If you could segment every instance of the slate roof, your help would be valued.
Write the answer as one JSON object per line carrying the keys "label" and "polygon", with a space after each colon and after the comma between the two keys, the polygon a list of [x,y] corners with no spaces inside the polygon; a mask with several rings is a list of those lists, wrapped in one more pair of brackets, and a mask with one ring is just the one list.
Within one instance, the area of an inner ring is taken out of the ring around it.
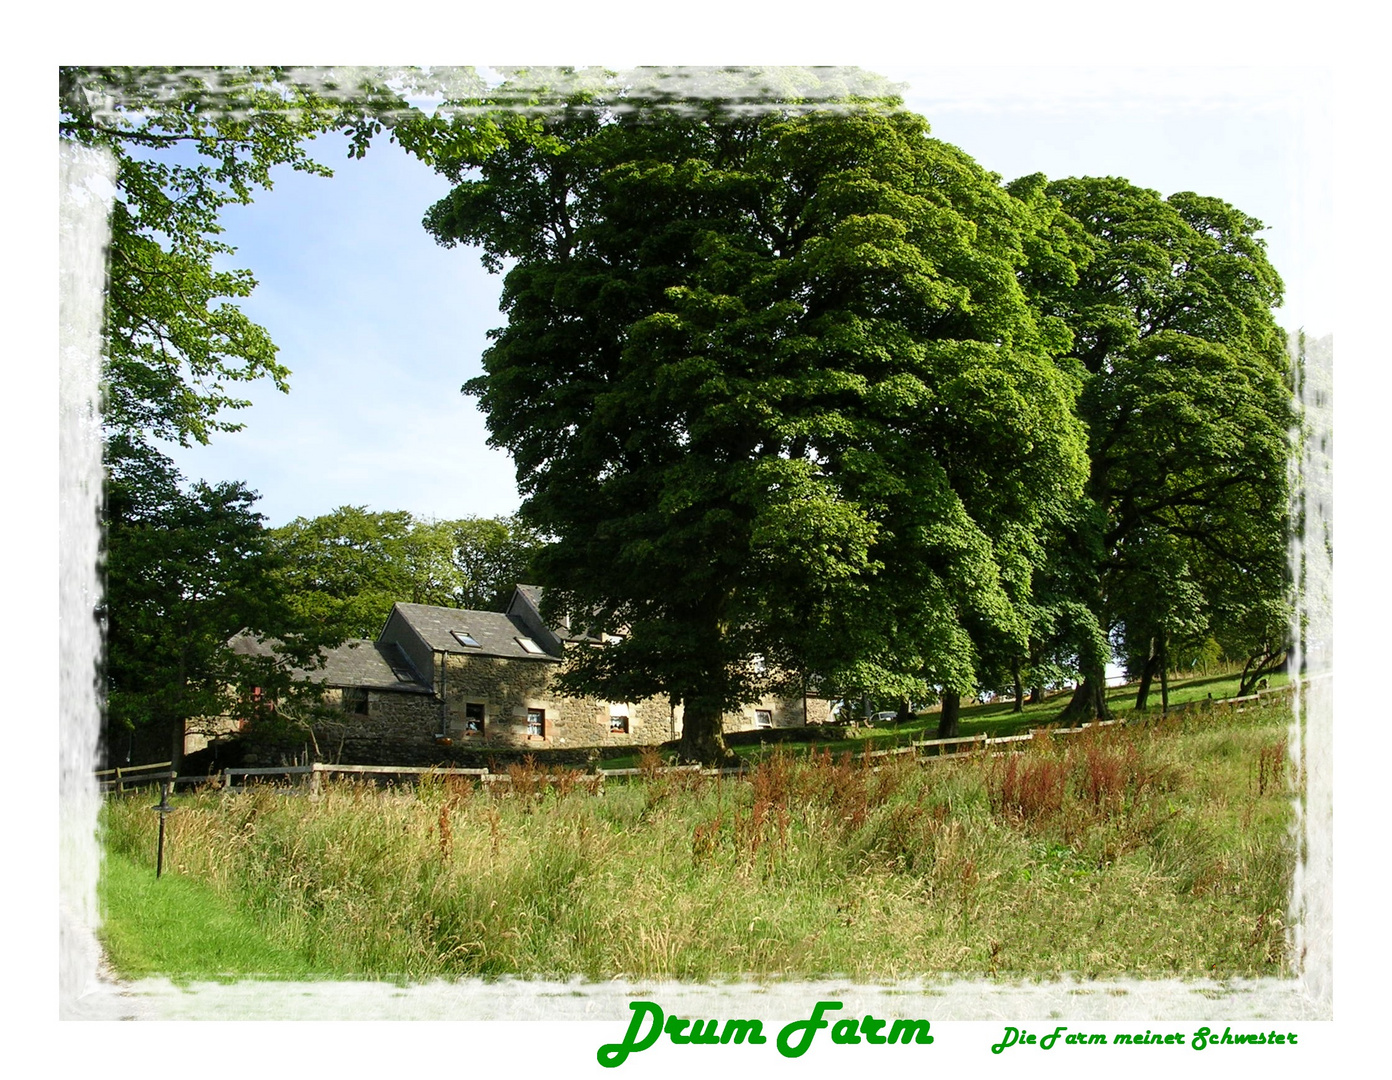
{"label": "slate roof", "polygon": [[[536,639],[520,618],[500,613],[447,608],[428,605],[398,602],[392,610],[433,650],[461,655],[476,655],[529,661],[558,662],[562,657],[545,651],[539,654],[528,652],[519,642],[518,638]],[[465,632],[480,644],[477,648],[465,645],[455,638],[452,631]],[[536,642],[539,648],[545,649],[545,642]]]}
{"label": "slate roof", "polygon": [[537,586],[518,583],[515,587],[516,592],[520,593],[539,611],[543,589]]}
{"label": "slate roof", "polygon": [[[296,667],[292,669],[296,676],[334,687],[358,687],[414,693],[429,694],[433,691],[421,678],[398,645],[391,643],[380,643],[367,640],[350,640],[334,649],[326,651],[324,667],[308,670]],[[275,654],[275,642],[255,638],[247,634],[238,634],[228,642],[232,651],[240,655],[271,656]]]}

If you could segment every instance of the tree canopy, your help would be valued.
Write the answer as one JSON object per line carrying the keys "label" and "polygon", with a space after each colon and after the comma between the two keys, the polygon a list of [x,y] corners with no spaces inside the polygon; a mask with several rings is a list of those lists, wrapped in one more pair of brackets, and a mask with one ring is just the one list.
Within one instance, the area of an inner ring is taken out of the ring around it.
{"label": "tree canopy", "polygon": [[[1063,318],[1075,330],[1072,354],[1088,372],[1078,411],[1088,428],[1090,468],[1086,498],[1070,529],[1071,560],[1063,587],[1091,613],[1094,637],[1111,638],[1143,675],[1142,705],[1151,673],[1165,670],[1168,643],[1217,635],[1227,654],[1240,660],[1285,638],[1289,606],[1286,543],[1289,511],[1288,468],[1294,419],[1285,335],[1273,319],[1283,288],[1258,236],[1262,224],[1219,200],[1182,192],[1168,198],[1113,177],[1053,181],[1045,190],[1084,231],[1089,249],[1075,285],[1046,284],[1038,290],[1040,307]],[[1072,706],[1082,716],[1105,711],[1100,657],[1094,653],[1080,664],[1087,677]]]}
{"label": "tree canopy", "polygon": [[[317,628],[300,620],[275,585],[277,562],[261,517],[254,509],[256,495],[240,483],[187,485],[168,459],[143,443],[117,435],[108,449],[105,592],[101,614],[106,625],[106,741],[112,754],[138,741],[147,752],[182,754],[183,735],[189,722],[232,715],[252,718],[261,704],[314,698],[314,690],[291,678],[293,666],[314,667],[319,646],[334,643]],[[231,637],[247,630],[276,634],[280,654],[274,658],[237,655],[226,647]],[[242,699],[242,692],[255,686],[261,694],[256,703]]]}
{"label": "tree canopy", "polygon": [[1030,248],[1049,248],[1046,223],[958,150],[930,138],[922,119],[880,102],[818,112],[770,109],[755,117],[722,110],[611,109],[593,95],[545,118],[539,131],[484,156],[443,163],[461,182],[425,219],[441,243],[476,243],[495,270],[510,262],[501,301],[509,319],[484,357],[486,374],[467,385],[487,414],[492,443],[514,455],[525,519],[552,538],[535,564],[553,609],[624,630],[621,644],[576,656],[568,683],[617,700],[662,693],[685,705],[684,752],[704,760],[721,755],[720,712],[757,697],[778,677],[922,698],[931,683],[962,693],[974,687],[981,656],[1025,641],[1015,600],[1026,595],[1043,522],[1063,512],[1081,490],[1085,463],[1073,372],[1053,362],[1070,340],[1061,319],[1036,314],[1019,280]]}
{"label": "tree canopy", "polygon": [[[430,75],[410,69],[300,69],[285,67],[63,67],[59,69],[59,139],[110,151],[117,163],[106,300],[103,423],[105,431],[146,439],[207,442],[213,433],[242,427],[229,414],[248,405],[236,387],[265,378],[287,392],[289,374],[266,330],[248,319],[236,304],[257,285],[250,270],[216,270],[216,257],[234,253],[223,240],[219,214],[229,204],[249,204],[280,167],[328,177],[333,171],[310,155],[311,140],[330,131],[348,135],[350,155],[361,157],[384,129],[401,144],[414,147],[439,122],[409,105],[405,95],[480,85],[471,68]],[[486,121],[453,138],[478,150],[497,137]]]}
{"label": "tree canopy", "polygon": [[[1116,655],[1148,684],[1180,652],[1215,648],[1246,663],[1249,686],[1289,645],[1292,591],[1287,564],[1292,404],[1287,343],[1272,314],[1283,289],[1251,217],[1216,198],[1149,191],[1117,178],[1022,178],[1006,186],[867,80],[768,73],[758,85],[708,72],[697,97],[655,76],[639,87],[602,72],[527,72],[489,90],[472,71],[61,68],[60,138],[110,149],[118,161],[106,317],[108,676],[112,726],[172,723],[220,706],[231,671],[209,643],[243,628],[279,638],[295,656],[349,636],[373,637],[394,600],[496,608],[520,578],[545,584],[548,614],[622,633],[617,645],[574,652],[563,686],[617,701],[662,694],[685,707],[684,754],[707,761],[723,756],[720,713],[776,689],[944,700],[942,733],[952,734],[958,699],[978,687],[1082,673],[1070,715],[1104,713],[1103,668]],[[307,151],[315,135],[344,131],[356,156],[383,130],[456,185],[424,218],[439,243],[475,245],[502,281],[503,326],[465,390],[480,400],[493,444],[511,453],[525,501],[518,519],[432,522],[350,506],[267,533],[245,485],[186,484],[152,441],[200,442],[238,427],[239,387],[264,378],[285,391],[289,374],[269,336],[235,306],[256,285],[249,271],[222,270],[221,210],[270,186],[277,167],[329,174]],[[406,99],[443,89],[448,100],[428,116]]]}
{"label": "tree canopy", "polygon": [[397,601],[484,610],[502,610],[516,584],[528,579],[535,538],[526,528],[509,519],[472,518],[446,521],[423,521],[404,511],[370,512],[364,507],[346,506],[312,519],[301,518],[272,531],[271,545],[281,561],[275,586],[302,620],[340,638],[376,638],[393,605]]}

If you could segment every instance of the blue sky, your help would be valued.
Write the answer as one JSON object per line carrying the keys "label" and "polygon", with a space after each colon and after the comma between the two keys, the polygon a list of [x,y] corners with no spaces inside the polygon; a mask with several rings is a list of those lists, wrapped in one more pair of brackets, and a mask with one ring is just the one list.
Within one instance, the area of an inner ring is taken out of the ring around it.
{"label": "blue sky", "polygon": [[[189,478],[244,480],[262,495],[260,507],[272,525],[352,504],[439,518],[511,514],[519,503],[509,459],[487,445],[483,419],[459,387],[479,371],[486,332],[504,321],[496,306],[502,278],[484,272],[474,250],[438,247],[419,224],[427,207],[449,191],[448,182],[383,139],[363,160],[347,160],[342,139],[320,139],[315,155],[336,170],[332,180],[284,171],[253,204],[225,211],[226,239],[239,249],[229,264],[250,268],[261,284],[243,308],[270,331],[293,378],[288,396],[267,385],[247,388],[254,405],[239,415],[247,429],[172,455]],[[1037,69],[1015,68],[874,68],[905,86],[906,105],[928,117],[935,135],[957,145],[1007,180],[1038,170],[1050,176],[1119,175],[1167,195],[1183,189],[1218,196],[1266,222],[1270,256],[1289,285],[1282,323],[1323,334],[1332,328],[1331,298],[1318,289],[1329,227],[1329,176],[1316,165],[1327,124],[1328,86],[1278,69]]]}

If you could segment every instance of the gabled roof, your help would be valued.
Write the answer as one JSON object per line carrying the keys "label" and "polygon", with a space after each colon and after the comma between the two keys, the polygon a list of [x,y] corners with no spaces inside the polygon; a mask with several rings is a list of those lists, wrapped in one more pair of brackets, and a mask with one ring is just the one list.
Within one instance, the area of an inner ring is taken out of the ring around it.
{"label": "gabled roof", "polygon": [[[518,584],[508,610],[510,614],[518,610],[519,600],[530,606],[531,611],[540,623],[541,600],[545,590],[541,586]],[[557,642],[594,644],[606,641],[605,635],[598,635],[587,630],[573,632],[570,623],[567,621],[555,627],[548,627],[548,631],[556,637]]]}
{"label": "gabled roof", "polygon": [[[324,666],[317,669],[292,668],[294,675],[307,681],[319,682],[331,687],[357,687],[413,693],[428,694],[432,692],[430,686],[422,680],[402,650],[394,644],[352,639],[326,653]],[[270,657],[276,654],[276,642],[241,633],[233,637],[227,644],[238,655]]]}
{"label": "gabled roof", "polygon": [[[394,619],[401,619],[431,650],[461,655],[475,655],[533,661],[559,661],[561,657],[547,650],[548,642],[538,640],[521,618],[501,613],[467,610],[399,602],[394,604],[388,624],[389,629]],[[466,645],[455,636],[455,632],[466,634],[478,643],[477,647]],[[532,641],[541,652],[533,653],[523,646],[522,640]]]}

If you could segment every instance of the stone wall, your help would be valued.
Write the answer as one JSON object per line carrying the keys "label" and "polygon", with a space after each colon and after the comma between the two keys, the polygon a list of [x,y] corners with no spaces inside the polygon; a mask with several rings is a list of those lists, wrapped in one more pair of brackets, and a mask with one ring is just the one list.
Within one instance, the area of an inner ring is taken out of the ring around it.
{"label": "stone wall", "polygon": [[766,727],[775,728],[801,727],[806,723],[815,725],[830,722],[830,702],[826,699],[811,696],[806,699],[806,721],[804,721],[804,699],[800,697],[784,699],[769,695],[756,704],[744,707],[740,711],[727,713],[723,716],[723,730],[728,733],[755,730],[765,726],[760,724],[758,714],[761,710],[768,713],[770,722]]}
{"label": "stone wall", "polygon": [[[191,718],[185,722],[185,726],[182,752],[185,756],[200,752],[215,742],[235,736],[245,728],[245,721],[229,716]],[[164,744],[157,752],[165,752],[169,739],[161,736],[160,742]]]}
{"label": "stone wall", "polygon": [[[401,765],[434,764],[438,757],[437,737],[441,729],[439,705],[433,695],[384,691],[367,689],[368,713],[345,712],[342,717],[316,725],[315,734],[322,759],[339,763]],[[325,693],[324,705],[342,706],[342,690],[330,689]]]}
{"label": "stone wall", "polygon": [[[446,654],[445,696],[449,738],[461,748],[473,745],[533,749],[557,749],[571,747],[656,745],[673,738],[672,712],[666,702],[654,698],[632,703],[608,703],[593,698],[562,696],[552,686],[560,665],[546,661],[520,661]],[[483,706],[483,731],[469,730],[468,705]],[[540,734],[529,721],[529,712],[540,713]],[[615,720],[626,717],[626,731],[620,730]]]}

